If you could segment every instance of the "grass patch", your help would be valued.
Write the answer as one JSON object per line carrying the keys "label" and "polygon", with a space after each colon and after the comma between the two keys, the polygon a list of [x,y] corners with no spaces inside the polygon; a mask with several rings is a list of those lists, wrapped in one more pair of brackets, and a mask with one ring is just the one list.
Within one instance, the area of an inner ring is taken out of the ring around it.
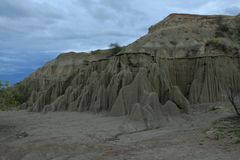
{"label": "grass patch", "polygon": [[214,122],[213,124],[213,128],[210,130],[214,130],[215,132],[215,137],[219,137],[217,139],[225,138],[230,137],[235,137],[237,138],[236,143],[240,143],[240,116],[233,116],[235,117],[230,117],[224,118]]}

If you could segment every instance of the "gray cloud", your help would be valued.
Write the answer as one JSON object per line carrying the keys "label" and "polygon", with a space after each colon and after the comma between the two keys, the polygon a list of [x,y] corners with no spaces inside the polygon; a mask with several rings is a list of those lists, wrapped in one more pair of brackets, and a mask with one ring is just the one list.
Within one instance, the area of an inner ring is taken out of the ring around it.
{"label": "gray cloud", "polygon": [[48,3],[44,2],[40,2],[29,0],[25,0],[20,2],[19,0],[10,0],[12,1],[6,0],[1,0],[0,11],[0,15],[3,17],[16,19],[16,18],[20,19],[25,18],[41,17],[45,19],[50,17],[51,18],[62,18],[62,14],[55,8]]}
{"label": "gray cloud", "polygon": [[1,0],[0,5],[0,79],[6,79],[6,74],[19,80],[15,75],[24,74],[29,73],[47,61],[53,58],[58,54],[64,51],[74,50],[79,51],[87,51],[99,48],[106,48],[111,42],[117,42],[123,45],[127,44],[138,38],[142,35],[147,32],[148,27],[159,21],[172,12],[207,14],[235,14],[239,12],[240,4],[239,0],[231,0],[230,4],[228,0],[198,0],[194,1],[186,0],[176,1],[172,0],[166,1],[146,0],[123,0],[119,1],[115,0],[50,0]]}
{"label": "gray cloud", "polygon": [[236,15],[240,13],[240,6],[236,7],[238,6],[233,6],[225,9],[225,13],[232,15]]}
{"label": "gray cloud", "polygon": [[30,15],[27,9],[24,5],[16,3],[13,1],[3,0],[1,1],[0,10],[0,15],[5,17],[12,18],[20,18],[28,16],[30,16]]}
{"label": "gray cloud", "polygon": [[226,0],[213,0],[211,1],[207,1],[207,2],[203,4],[198,7],[193,8],[189,11],[192,13],[201,14],[221,14],[234,15],[237,13],[233,13],[233,9],[240,8],[240,1],[236,0],[231,0],[231,2]]}

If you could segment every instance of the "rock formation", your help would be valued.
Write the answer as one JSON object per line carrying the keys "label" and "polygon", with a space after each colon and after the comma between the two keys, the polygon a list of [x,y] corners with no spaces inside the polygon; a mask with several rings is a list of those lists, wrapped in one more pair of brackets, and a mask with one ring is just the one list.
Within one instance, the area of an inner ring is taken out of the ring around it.
{"label": "rock formation", "polygon": [[[163,120],[172,115],[179,116],[183,113],[189,113],[189,103],[213,102],[226,100],[226,91],[228,87],[239,88],[240,83],[239,64],[239,42],[236,37],[236,25],[238,17],[228,16],[210,16],[171,14],[161,22],[151,27],[146,35],[126,47],[120,52],[114,55],[108,52],[104,52],[92,54],[84,53],[68,53],[62,54],[52,61],[48,63],[21,82],[25,94],[29,95],[29,99],[26,104],[29,111],[92,111],[94,112],[107,111],[112,115],[118,116],[127,115],[134,120],[145,120],[148,122],[156,120]],[[224,25],[228,27],[228,31],[222,31],[222,37],[216,36],[219,31],[219,25]]]}

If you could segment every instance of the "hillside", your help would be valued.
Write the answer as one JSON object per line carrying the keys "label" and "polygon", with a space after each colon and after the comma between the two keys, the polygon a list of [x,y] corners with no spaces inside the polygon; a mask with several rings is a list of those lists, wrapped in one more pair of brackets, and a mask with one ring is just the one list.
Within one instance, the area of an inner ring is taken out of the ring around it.
{"label": "hillside", "polygon": [[[72,52],[62,54],[52,61],[48,63],[20,83],[25,88],[21,91],[30,96],[28,100],[22,107],[26,108],[30,111],[40,112],[43,111],[90,111],[97,112],[106,111],[115,116],[127,115],[133,120],[147,119],[147,121],[165,121],[166,117],[177,114],[188,113],[191,111],[189,104],[224,101],[226,100],[228,88],[239,88],[240,83],[239,64],[239,37],[240,33],[238,27],[240,25],[239,17],[229,16],[210,16],[179,14],[171,14],[162,21],[157,24],[150,27],[148,33],[136,41],[125,47],[120,53],[113,55],[108,52],[99,54],[77,53]],[[147,124],[151,126],[155,124]]]}

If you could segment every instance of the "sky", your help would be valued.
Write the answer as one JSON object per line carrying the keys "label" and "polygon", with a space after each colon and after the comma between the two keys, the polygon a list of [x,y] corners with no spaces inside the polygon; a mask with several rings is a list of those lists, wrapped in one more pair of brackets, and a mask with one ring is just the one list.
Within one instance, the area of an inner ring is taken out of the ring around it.
{"label": "sky", "polygon": [[158,22],[171,13],[212,14],[218,14],[235,15],[240,12],[240,0],[0,0],[0,80],[4,81],[8,80],[13,84],[22,80],[38,68],[61,53],[69,51],[87,51],[104,48],[108,47],[110,43],[118,43],[121,45],[126,45],[130,43],[147,33],[149,27]]}

